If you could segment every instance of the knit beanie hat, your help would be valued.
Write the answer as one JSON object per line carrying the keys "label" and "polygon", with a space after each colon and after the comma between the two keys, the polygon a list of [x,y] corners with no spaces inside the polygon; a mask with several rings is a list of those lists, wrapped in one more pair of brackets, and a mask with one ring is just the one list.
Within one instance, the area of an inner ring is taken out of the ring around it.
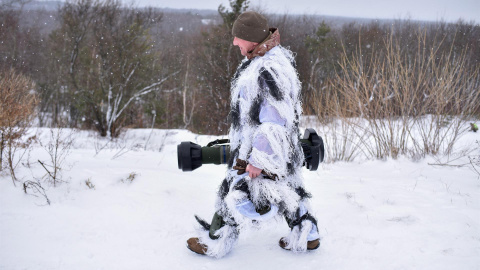
{"label": "knit beanie hat", "polygon": [[238,16],[236,20],[233,25],[232,31],[232,35],[235,37],[252,42],[260,43],[268,37],[269,33],[269,27],[266,18],[260,14],[256,12],[252,11],[246,11]]}

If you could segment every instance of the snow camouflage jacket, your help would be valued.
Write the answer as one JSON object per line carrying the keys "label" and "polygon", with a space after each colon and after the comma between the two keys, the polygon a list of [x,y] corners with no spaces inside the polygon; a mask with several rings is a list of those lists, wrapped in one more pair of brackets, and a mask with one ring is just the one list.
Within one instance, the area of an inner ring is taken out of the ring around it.
{"label": "snow camouflage jacket", "polygon": [[237,70],[231,85],[231,110],[228,118],[231,123],[229,135],[231,146],[231,155],[230,168],[236,158],[247,160],[256,167],[261,168],[270,173],[275,174],[281,179],[295,177],[303,162],[303,154],[299,141],[299,131],[298,127],[301,110],[300,92],[301,86],[294,64],[294,57],[291,51],[279,45],[280,38],[279,31],[271,27],[272,32],[268,38],[254,49],[241,64]]}
{"label": "snow camouflage jacket", "polygon": [[[228,118],[231,123],[229,134],[231,152],[228,172],[219,189],[215,209],[222,222],[214,218],[211,223],[221,226],[212,233],[217,239],[211,238],[212,228],[208,223],[196,217],[204,229],[198,240],[208,247],[207,255],[219,258],[228,253],[236,242],[239,233],[243,228],[252,224],[258,226],[280,214],[289,220],[300,220],[301,225],[290,232],[292,250],[305,251],[307,242],[297,239],[307,239],[311,231],[317,233],[317,226],[308,220],[299,219],[308,212],[309,207],[305,199],[310,197],[303,187],[301,168],[304,158],[302,149],[299,143],[299,116],[301,112],[300,92],[301,86],[294,64],[294,58],[291,51],[279,45],[279,34],[275,28],[273,33],[250,54],[243,61],[238,68],[231,85],[231,110]],[[248,180],[248,173],[238,171],[232,168],[233,163],[237,158],[246,161],[255,166],[277,176],[275,180],[265,179],[261,176]]]}

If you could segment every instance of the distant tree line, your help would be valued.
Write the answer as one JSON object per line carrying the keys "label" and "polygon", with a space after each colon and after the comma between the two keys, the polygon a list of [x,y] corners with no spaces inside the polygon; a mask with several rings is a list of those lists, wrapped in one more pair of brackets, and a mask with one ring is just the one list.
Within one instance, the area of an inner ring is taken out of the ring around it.
{"label": "distant tree line", "polygon": [[[0,70],[14,70],[33,80],[37,97],[37,121],[40,126],[65,126],[96,130],[103,136],[117,137],[123,128],[185,128],[201,134],[227,134],[228,118],[231,79],[242,58],[237,48],[232,45],[231,27],[238,15],[251,8],[247,0],[230,0],[230,7],[219,6],[217,17],[190,13],[168,13],[153,9],[143,9],[123,5],[119,0],[75,0],[67,2],[55,12],[41,10],[25,12],[21,8],[24,0],[11,0],[0,5]],[[455,23],[402,20],[381,21],[373,20],[343,22],[315,16],[280,15],[266,13],[270,25],[279,28],[282,44],[296,53],[296,64],[302,84],[304,113],[316,115],[323,119],[335,117],[336,108],[331,101],[334,96],[337,106],[349,103],[348,94],[342,87],[357,87],[357,83],[334,83],[339,80],[345,82],[345,76],[363,74],[374,76],[372,63],[380,63],[393,55],[388,53],[393,44],[402,64],[416,71],[420,59],[436,62],[440,65],[452,64],[462,57],[462,76],[471,77],[466,84],[446,85],[441,87],[463,87],[470,84],[478,92],[478,71],[480,64],[480,24],[460,20]],[[342,116],[361,116],[362,110],[352,110]],[[473,106],[468,113],[479,116],[480,108]],[[401,115],[404,111],[395,108],[391,113]],[[421,84],[430,85],[432,81],[419,83],[418,89],[423,89]],[[427,80],[438,80],[439,77],[431,76]],[[417,92],[418,96],[430,94],[425,92]],[[31,23],[32,17],[38,18],[36,23]],[[424,65],[427,69],[435,65]],[[456,110],[448,113],[462,113]]]}

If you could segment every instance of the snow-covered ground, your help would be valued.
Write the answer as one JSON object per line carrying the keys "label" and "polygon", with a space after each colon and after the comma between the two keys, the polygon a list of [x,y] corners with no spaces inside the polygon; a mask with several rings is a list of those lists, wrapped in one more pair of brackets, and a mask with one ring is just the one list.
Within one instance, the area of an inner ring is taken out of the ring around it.
{"label": "snow-covered ground", "polygon": [[[282,219],[268,224],[265,229],[249,231],[243,234],[233,252],[219,260],[194,254],[186,248],[186,239],[196,235],[194,213],[208,220],[212,217],[215,194],[225,172],[224,166],[206,165],[193,172],[181,172],[177,167],[176,145],[181,141],[193,141],[203,145],[215,137],[199,136],[183,130],[155,130],[144,149],[150,130],[130,130],[116,148],[99,150],[105,142],[97,139],[93,132],[82,131],[76,133],[74,146],[66,162],[71,168],[62,175],[67,182],[55,188],[45,185],[52,205],[47,206],[42,198],[24,194],[20,185],[14,187],[8,175],[0,175],[0,269],[264,269],[423,269],[480,269],[480,180],[477,174],[467,167],[462,168],[431,166],[432,157],[414,163],[406,159],[352,163],[323,164],[316,172],[305,171],[305,186],[314,195],[310,203],[319,222],[321,246],[318,250],[304,254],[295,254],[282,250],[277,244],[280,237],[287,235],[289,228]],[[33,164],[31,169],[21,168],[19,175],[24,181],[43,176],[45,171],[37,164]],[[48,156],[39,145],[29,155],[32,162],[39,160],[46,161]],[[461,143],[468,144],[480,139],[480,134],[469,133]],[[39,129],[41,140],[46,141],[49,133],[47,129]],[[132,172],[137,175],[132,182],[125,180]],[[96,189],[89,189],[85,183],[88,178]]]}

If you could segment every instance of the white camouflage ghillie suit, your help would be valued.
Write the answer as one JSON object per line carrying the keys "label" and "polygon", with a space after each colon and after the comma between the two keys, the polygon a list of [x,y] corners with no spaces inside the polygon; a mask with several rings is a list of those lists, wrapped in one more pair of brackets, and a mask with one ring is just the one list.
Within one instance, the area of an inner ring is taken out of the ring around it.
{"label": "white camouflage ghillie suit", "polygon": [[[237,70],[231,86],[231,110],[229,117],[231,124],[229,136],[231,147],[231,159],[226,178],[221,185],[215,207],[216,213],[211,225],[197,217],[198,222],[203,226],[203,231],[198,238],[200,244],[208,246],[207,255],[219,258],[228,253],[237,241],[240,230],[254,221],[260,223],[279,214],[285,217],[291,229],[289,236],[285,238],[286,248],[296,252],[307,251],[307,241],[319,239],[318,231],[315,218],[311,215],[307,200],[311,196],[304,189],[301,169],[304,157],[299,140],[299,117],[302,111],[300,97],[301,86],[294,64],[294,57],[291,51],[279,45],[279,30],[272,28],[270,36],[243,61]],[[246,161],[253,166],[264,169],[264,174],[252,179],[243,171],[239,172],[232,167],[237,159]],[[269,179],[267,175],[275,175],[275,180]],[[216,228],[211,230],[216,222]]]}

